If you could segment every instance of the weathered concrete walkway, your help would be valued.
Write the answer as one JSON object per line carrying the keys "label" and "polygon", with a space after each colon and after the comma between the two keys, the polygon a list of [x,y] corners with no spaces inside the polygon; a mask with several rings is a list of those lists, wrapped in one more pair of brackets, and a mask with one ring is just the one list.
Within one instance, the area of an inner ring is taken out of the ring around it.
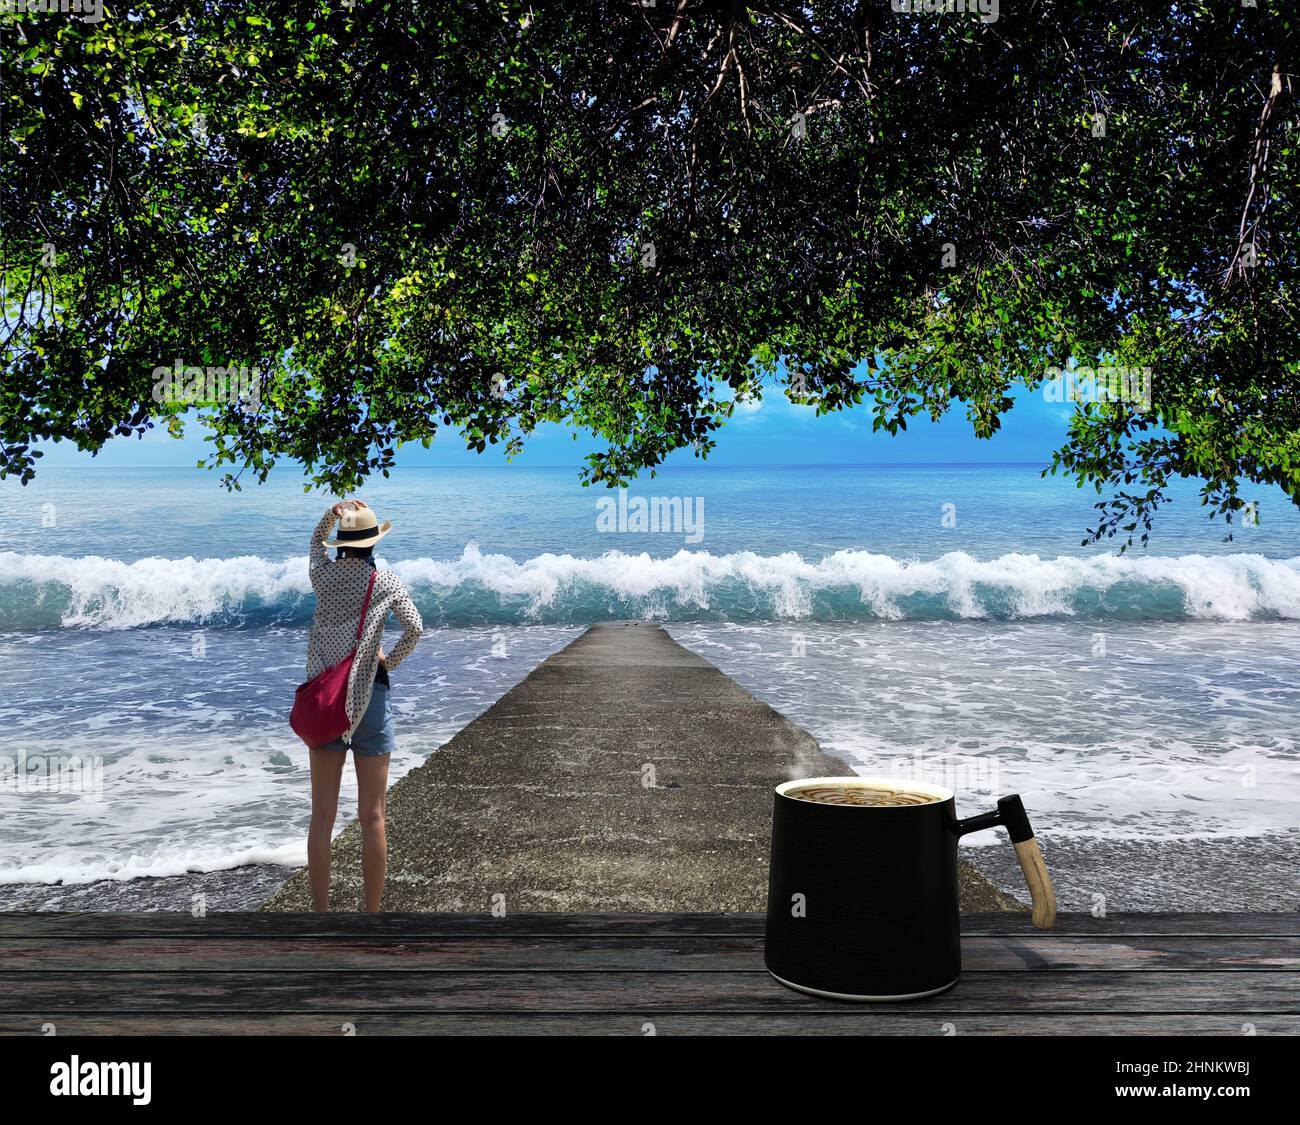
{"label": "weathered concrete walkway", "polygon": [[[497,905],[510,912],[756,912],[765,909],[773,784],[801,776],[851,774],[847,764],[822,752],[813,738],[656,626],[639,623],[598,624],[553,656],[389,791],[387,806],[389,865],[383,910],[424,912],[487,912]],[[359,825],[353,821],[333,844],[331,909],[362,910]],[[1020,908],[963,862],[962,906],[971,911]],[[298,872],[261,908],[272,911],[311,910],[306,871]]]}

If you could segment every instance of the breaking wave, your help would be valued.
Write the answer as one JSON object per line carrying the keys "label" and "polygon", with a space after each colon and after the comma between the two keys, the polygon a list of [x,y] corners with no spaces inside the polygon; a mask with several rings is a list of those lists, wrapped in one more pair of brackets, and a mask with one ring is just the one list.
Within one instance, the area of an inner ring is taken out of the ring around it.
{"label": "breaking wave", "polygon": [[[511,623],[583,623],[615,617],[675,621],[1019,619],[1070,616],[1134,619],[1300,619],[1300,557],[1276,560],[1253,554],[1158,556],[1042,557],[1015,553],[983,561],[958,551],[930,560],[901,559],[867,551],[839,551],[814,561],[792,553],[765,556],[747,552],[720,555],[684,550],[665,558],[611,552],[591,558],[545,553],[523,561],[481,552],[471,543],[457,559],[422,558],[393,562],[430,626]],[[161,625],[252,626],[308,624],[314,604],[304,557],[276,561],[253,556],[224,559],[150,558],[128,563],[94,556],[45,556],[0,552],[0,629],[11,631],[62,628],[118,629]]]}

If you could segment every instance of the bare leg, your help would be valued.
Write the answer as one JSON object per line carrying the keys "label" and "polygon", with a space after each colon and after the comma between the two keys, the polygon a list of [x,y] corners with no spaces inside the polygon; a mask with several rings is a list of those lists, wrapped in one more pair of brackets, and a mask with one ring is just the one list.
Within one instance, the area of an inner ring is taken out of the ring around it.
{"label": "bare leg", "polygon": [[354,757],[358,783],[358,817],[362,832],[362,870],[366,911],[379,912],[387,865],[387,851],[384,815],[390,754]]}
{"label": "bare leg", "polygon": [[313,748],[310,753],[312,796],[312,812],[307,844],[309,880],[315,911],[322,912],[329,910],[330,854],[332,830],[337,812],[339,793],[345,753]]}

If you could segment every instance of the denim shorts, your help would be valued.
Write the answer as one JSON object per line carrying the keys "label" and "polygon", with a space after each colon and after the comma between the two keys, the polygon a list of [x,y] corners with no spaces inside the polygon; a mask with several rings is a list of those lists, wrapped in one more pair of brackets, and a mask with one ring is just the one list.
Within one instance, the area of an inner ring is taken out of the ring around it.
{"label": "denim shorts", "polygon": [[[376,756],[391,753],[395,748],[395,738],[393,718],[389,697],[390,688],[377,682],[373,687],[370,701],[361,721],[353,735],[350,744],[355,756]],[[350,745],[340,739],[325,745],[322,749],[346,752]]]}

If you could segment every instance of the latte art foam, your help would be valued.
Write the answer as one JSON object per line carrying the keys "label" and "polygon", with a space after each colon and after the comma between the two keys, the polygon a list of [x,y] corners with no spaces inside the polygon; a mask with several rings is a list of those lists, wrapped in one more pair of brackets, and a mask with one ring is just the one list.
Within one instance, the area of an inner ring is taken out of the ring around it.
{"label": "latte art foam", "polygon": [[939,798],[914,791],[848,784],[807,786],[786,791],[787,796],[814,803],[849,806],[893,807],[922,805],[937,802]]}

